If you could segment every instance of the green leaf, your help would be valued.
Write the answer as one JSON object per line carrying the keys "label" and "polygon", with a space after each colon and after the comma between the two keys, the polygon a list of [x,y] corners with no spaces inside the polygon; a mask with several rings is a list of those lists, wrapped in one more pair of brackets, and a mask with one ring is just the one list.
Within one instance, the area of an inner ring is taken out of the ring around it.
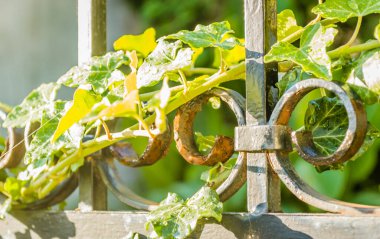
{"label": "green leaf", "polygon": [[319,23],[314,25],[307,27],[301,36],[300,47],[298,48],[287,42],[279,42],[272,46],[271,50],[269,52],[264,58],[265,62],[282,61],[291,61],[301,66],[304,71],[312,74],[318,77],[328,80],[332,80],[331,65],[331,61],[326,52],[326,47],[332,44],[334,38],[337,30],[333,28],[326,28]]}
{"label": "green leaf", "polygon": [[21,196],[21,189],[25,184],[26,182],[21,181],[13,177],[8,177],[5,182],[3,188],[6,193],[11,199],[15,201],[19,199]]}
{"label": "green leaf", "polygon": [[31,92],[23,101],[21,104],[13,108],[12,110],[7,116],[3,124],[3,127],[23,127],[29,122],[35,122],[41,120],[42,112],[46,109],[52,106],[57,92],[61,85],[54,83],[50,83],[48,84],[43,84],[39,87]]}
{"label": "green leaf", "polygon": [[149,53],[153,51],[157,44],[155,40],[155,37],[156,33],[154,28],[149,28],[145,30],[143,34],[137,35],[125,35],[121,37],[115,41],[113,46],[116,51],[120,50],[129,51],[135,50],[143,54],[145,58]]}
{"label": "green leaf", "polygon": [[[313,140],[316,147],[322,154],[327,155],[334,153],[343,141],[348,127],[348,120],[345,108],[338,98],[323,97],[316,100],[310,101],[305,114],[305,129],[311,131],[313,135]],[[354,160],[366,152],[376,139],[380,137],[380,131],[371,125],[369,123],[365,140],[363,144],[359,150],[351,160]],[[333,165],[337,168],[341,167],[341,165]]]}
{"label": "green leaf", "polygon": [[88,62],[78,66],[72,68],[64,75],[57,82],[69,87],[74,87],[85,86],[90,85],[92,89],[95,93],[100,94],[104,93],[112,83],[119,81],[123,81],[125,78],[124,73],[117,69],[124,65],[128,65],[130,61],[127,55],[122,51],[115,52],[109,52],[103,56],[99,56],[93,57]]}
{"label": "green leaf", "polygon": [[199,220],[203,218],[214,218],[220,222],[222,218],[223,205],[219,200],[217,193],[209,187],[202,187],[199,191],[186,201],[184,201],[177,195],[173,193],[169,193],[167,198],[161,202],[158,208],[149,213],[148,218],[147,227],[152,226],[154,232],[152,236],[154,238],[185,238],[193,232]]}
{"label": "green leaf", "polygon": [[[353,70],[347,82],[361,98],[363,100],[367,103],[373,103],[378,102],[378,97],[376,98],[374,94],[380,95],[380,50],[375,48],[374,50],[363,52],[357,60],[353,63],[354,65]],[[366,95],[364,91],[360,91],[358,87],[364,88],[368,91]],[[351,86],[353,85],[357,86],[356,88]]]}
{"label": "green leaf", "polygon": [[24,162],[30,166],[24,174],[19,174],[19,178],[23,178],[25,180],[31,177],[35,177],[48,166],[48,163],[52,161],[55,155],[62,150],[65,152],[71,152],[80,147],[82,137],[83,137],[84,128],[77,123],[72,126],[53,143],[50,142],[58,126],[60,119],[65,112],[65,102],[57,101],[55,105],[54,111],[44,113],[41,123],[41,127],[36,132],[25,155]]}
{"label": "green leaf", "polygon": [[305,126],[305,130],[311,131],[313,135],[313,140],[315,145],[320,152],[325,155],[329,155],[336,151],[340,144],[343,140],[345,136],[345,133],[348,127],[348,120],[345,108],[338,98],[323,97],[318,99],[310,101],[306,110],[304,122]]}
{"label": "green leaf", "polygon": [[207,136],[205,136],[201,133],[199,132],[195,132],[195,140],[199,151],[205,153],[210,151],[215,143],[215,136],[211,135]]}
{"label": "green leaf", "polygon": [[164,40],[159,40],[158,44],[154,51],[145,59],[143,63],[140,67],[137,72],[137,88],[152,86],[158,83],[163,77],[166,73],[176,71],[192,64],[191,59],[193,52],[190,48],[182,48],[182,44],[181,41],[177,41],[171,43]]}
{"label": "green leaf", "polygon": [[356,93],[356,94],[364,104],[369,105],[373,104],[378,103],[380,102],[380,95],[374,92],[366,87],[359,86],[354,84],[347,84],[352,91]]}
{"label": "green leaf", "polygon": [[219,162],[219,163],[208,170],[203,172],[201,175],[201,180],[205,181],[209,187],[213,188],[214,189],[220,186],[227,178],[230,174],[233,168],[236,163],[237,159],[238,158],[235,157],[231,158],[223,164]]}
{"label": "green leaf", "polygon": [[312,76],[304,72],[301,67],[294,67],[294,68],[287,72],[276,84],[276,85],[279,90],[279,96],[281,96],[290,88],[295,84],[303,80],[311,78]]}
{"label": "green leaf", "polygon": [[240,43],[237,38],[231,36],[225,37],[228,34],[232,34],[235,32],[231,28],[229,23],[226,21],[221,22],[217,22],[206,26],[200,24],[195,27],[194,31],[183,30],[175,34],[170,35],[165,38],[168,39],[178,39],[194,48],[217,47],[226,50],[230,50]]}
{"label": "green leaf", "polygon": [[380,13],[380,2],[377,0],[365,0],[367,1],[361,0],[327,0],[323,3],[318,5],[312,9],[312,13],[319,14],[324,18],[333,19],[337,19],[342,22],[344,22],[353,17],[365,16],[374,13]]}
{"label": "green leaf", "polygon": [[297,25],[297,22],[294,15],[293,11],[289,9],[287,9],[280,12],[277,16],[277,40],[280,41],[286,37],[297,31],[302,29],[302,27]]}
{"label": "green leaf", "polygon": [[56,130],[52,138],[52,143],[56,140],[67,130],[73,125],[78,122],[89,113],[90,113],[93,106],[100,101],[99,96],[95,95],[90,91],[84,89],[78,88],[74,94],[72,105],[62,117],[60,120]]}

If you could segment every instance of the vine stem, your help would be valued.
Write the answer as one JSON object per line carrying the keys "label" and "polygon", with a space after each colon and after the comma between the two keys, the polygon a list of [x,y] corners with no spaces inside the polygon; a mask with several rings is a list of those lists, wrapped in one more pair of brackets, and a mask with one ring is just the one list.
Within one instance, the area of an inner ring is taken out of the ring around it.
{"label": "vine stem", "polygon": [[359,33],[360,28],[362,23],[362,16],[359,16],[357,22],[354,32],[351,37],[346,44],[343,45],[335,49],[336,51],[340,51],[348,48],[353,44],[357,37]]}
{"label": "vine stem", "polygon": [[379,48],[380,46],[380,41],[376,40],[372,40],[365,43],[352,46],[347,48],[337,49],[330,51],[327,53],[330,58],[337,58],[343,55],[351,54],[353,53],[360,52],[373,49],[375,48]]}
{"label": "vine stem", "polygon": [[[55,174],[82,158],[124,139],[136,137],[150,137],[149,133],[145,130],[137,130],[140,124],[136,124],[118,133],[111,133],[112,140],[108,140],[106,135],[82,143],[82,147],[69,155],[63,158],[54,166],[30,183],[23,191],[24,195],[35,192],[38,188],[42,186]],[[183,95],[186,97],[179,97],[168,104],[164,112],[168,114],[197,96],[202,94],[208,90],[224,82],[240,79],[245,73],[245,61],[228,70],[222,73],[217,73],[206,79],[204,83],[196,87],[192,88]],[[152,115],[144,119],[145,124],[153,123],[156,115]],[[46,187],[43,193],[48,193],[46,189],[50,189],[50,187]]]}

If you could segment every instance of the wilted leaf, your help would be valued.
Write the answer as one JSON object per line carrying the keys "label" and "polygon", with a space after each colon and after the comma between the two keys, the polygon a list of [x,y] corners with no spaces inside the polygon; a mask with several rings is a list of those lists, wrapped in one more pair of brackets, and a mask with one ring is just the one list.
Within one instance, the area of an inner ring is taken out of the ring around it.
{"label": "wilted leaf", "polygon": [[72,68],[64,75],[58,80],[58,82],[69,87],[73,87],[84,86],[90,85],[95,93],[100,94],[104,93],[108,89],[109,85],[117,81],[123,81],[125,78],[123,73],[117,69],[124,65],[128,65],[130,61],[127,55],[122,50],[117,52],[112,52],[108,53],[103,56],[92,57],[89,62],[83,64]]}
{"label": "wilted leaf", "polygon": [[226,50],[230,50],[240,43],[236,38],[232,36],[226,39],[223,38],[227,34],[231,34],[235,33],[231,29],[230,24],[226,21],[222,21],[224,22],[219,22],[213,23],[207,26],[201,25],[197,25],[194,31],[183,30],[175,34],[170,35],[165,38],[168,39],[178,39],[194,48],[217,47]]}
{"label": "wilted leaf", "polygon": [[155,38],[156,33],[154,28],[149,28],[145,30],[143,34],[137,35],[124,35],[114,42],[114,48],[117,52],[118,50],[131,51],[135,50],[138,52],[142,53],[145,58],[149,53],[153,51],[157,44]]}
{"label": "wilted leaf", "polygon": [[100,101],[100,97],[94,94],[89,91],[84,89],[78,88],[74,94],[72,105],[62,117],[60,120],[56,130],[52,138],[52,143],[57,139],[67,130],[73,125],[78,122],[89,113],[90,113],[92,108],[96,103]]}
{"label": "wilted leaf", "polygon": [[337,30],[333,28],[326,28],[319,23],[314,25],[313,25],[306,28],[301,37],[300,48],[298,48],[287,42],[279,42],[274,45],[265,57],[265,62],[280,61],[284,61],[289,60],[301,66],[303,70],[316,76],[330,81],[332,77],[331,68],[331,62],[326,52],[326,47],[332,44],[334,37],[337,32]]}
{"label": "wilted leaf", "polygon": [[39,87],[31,92],[23,101],[21,104],[13,108],[11,112],[7,116],[4,122],[3,127],[24,127],[28,122],[32,122],[39,121],[42,116],[42,112],[46,109],[53,106],[53,102],[56,96],[57,91],[60,86],[55,83],[51,83],[47,84],[43,84]]}
{"label": "wilted leaf", "polygon": [[139,88],[148,86],[152,86],[156,84],[163,78],[164,74],[170,72],[178,70],[190,65],[191,65],[191,58],[193,53],[190,48],[182,48],[182,44],[181,41],[177,41],[171,43],[164,40],[159,40],[158,44],[154,51],[145,59],[143,63],[138,70],[137,75],[137,87]]}
{"label": "wilted leaf", "polygon": [[353,17],[364,16],[374,13],[380,13],[380,2],[377,0],[365,0],[367,1],[361,0],[327,0],[323,3],[318,5],[312,9],[312,12],[316,14],[320,14],[322,17],[330,19],[337,19],[342,22],[344,22],[348,19]]}
{"label": "wilted leaf", "polygon": [[280,41],[286,37],[297,31],[302,29],[302,27],[297,25],[297,22],[294,15],[293,11],[289,9],[287,9],[280,12],[277,16],[277,40]]}
{"label": "wilted leaf", "polygon": [[152,226],[154,231],[152,237],[154,238],[158,237],[163,238],[185,238],[191,234],[191,233],[196,227],[198,220],[202,218],[214,218],[218,221],[221,221],[222,217],[223,205],[219,200],[217,193],[209,187],[203,187],[195,194],[192,197],[185,201],[177,195],[173,193],[169,193],[167,198],[161,202],[158,208],[149,213],[148,218],[147,227]]}

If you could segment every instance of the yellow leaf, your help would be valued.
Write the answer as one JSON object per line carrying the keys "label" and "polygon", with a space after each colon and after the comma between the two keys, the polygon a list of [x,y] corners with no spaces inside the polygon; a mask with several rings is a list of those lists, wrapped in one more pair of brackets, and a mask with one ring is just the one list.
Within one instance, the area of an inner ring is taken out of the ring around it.
{"label": "yellow leaf", "polygon": [[[243,60],[245,59],[245,48],[244,46],[236,45],[233,49],[229,50],[224,50],[222,51],[223,57],[224,60],[227,65],[232,65],[238,63]],[[220,64],[220,53],[219,49],[215,49],[215,53],[214,59],[213,66],[218,67]],[[240,38],[242,39],[237,39],[244,45],[245,40],[243,39],[245,38]]]}
{"label": "yellow leaf", "polygon": [[136,105],[138,102],[138,91],[134,90],[127,95],[123,101],[120,101],[115,103],[101,111],[98,115],[99,119],[100,118],[107,117],[105,118],[118,117],[132,115],[136,114]]}
{"label": "yellow leaf", "polygon": [[79,88],[75,92],[73,98],[73,103],[67,112],[63,116],[60,120],[58,124],[57,128],[53,135],[52,142],[56,140],[67,130],[76,123],[78,122],[89,113],[90,113],[93,106],[99,101],[98,97],[97,97],[87,90]]}
{"label": "yellow leaf", "polygon": [[136,52],[137,51],[133,51],[129,53],[128,54],[128,55],[131,60],[130,66],[131,68],[131,72],[126,78],[124,82],[124,84],[126,95],[135,90],[137,90],[137,86],[136,71],[138,63],[138,58]]}
{"label": "yellow leaf", "polygon": [[149,28],[145,30],[143,34],[137,35],[124,35],[114,42],[114,48],[116,51],[119,50],[130,51],[135,50],[141,53],[146,57],[149,53],[153,51],[157,44],[155,40],[155,33],[156,35],[154,28]]}
{"label": "yellow leaf", "polygon": [[192,62],[195,63],[195,62],[199,56],[203,53],[204,49],[205,48],[192,48],[193,52],[194,52],[192,56]]}

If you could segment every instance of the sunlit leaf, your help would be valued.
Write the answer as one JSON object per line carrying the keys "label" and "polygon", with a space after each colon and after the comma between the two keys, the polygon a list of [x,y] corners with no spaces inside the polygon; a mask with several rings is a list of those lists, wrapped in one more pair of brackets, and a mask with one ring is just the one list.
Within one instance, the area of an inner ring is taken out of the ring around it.
{"label": "sunlit leaf", "polygon": [[123,81],[125,78],[123,73],[119,69],[123,65],[129,65],[130,60],[126,54],[122,51],[115,52],[110,52],[102,56],[96,57],[92,57],[88,62],[78,66],[72,68],[64,75],[57,81],[65,86],[72,87],[85,86],[90,85],[93,91],[98,94],[101,94],[105,92],[109,86],[111,84],[117,81]]}
{"label": "sunlit leaf", "polygon": [[156,84],[163,78],[164,74],[170,72],[178,70],[190,65],[191,65],[191,58],[193,53],[190,48],[183,48],[181,41],[177,41],[171,43],[164,40],[160,40],[157,46],[153,52],[145,59],[143,63],[138,70],[137,75],[137,87],[139,88],[148,86],[152,86]]}
{"label": "sunlit leaf", "polygon": [[312,9],[312,12],[316,14],[320,14],[322,17],[330,19],[337,19],[342,22],[344,22],[348,19],[353,17],[364,16],[374,13],[380,13],[380,2],[377,0],[327,0],[323,3],[318,5]]}
{"label": "sunlit leaf", "polygon": [[23,127],[29,122],[33,122],[38,121],[42,118],[42,113],[46,108],[53,107],[53,102],[56,96],[57,91],[60,86],[55,83],[50,83],[48,84],[43,84],[39,87],[31,92],[23,101],[20,105],[14,107],[5,120],[3,126],[6,127]]}
{"label": "sunlit leaf", "polygon": [[333,28],[325,28],[320,24],[316,24],[306,28],[301,37],[300,47],[298,48],[287,42],[280,42],[276,43],[265,57],[265,62],[280,61],[291,61],[301,66],[303,70],[316,76],[330,81],[332,77],[331,68],[331,61],[326,52],[326,47],[332,44],[334,37],[337,32],[337,30]]}
{"label": "sunlit leaf", "polygon": [[380,62],[380,51],[377,49],[362,53],[359,58],[354,61],[348,80],[346,82],[349,86],[359,97],[365,104],[372,104],[380,102],[380,76],[379,78],[380,70],[378,66]]}
{"label": "sunlit leaf", "polygon": [[124,117],[134,115],[137,113],[136,106],[138,102],[138,92],[139,91],[135,90],[131,92],[121,101],[115,102],[115,103],[109,106],[104,108],[98,115],[99,118],[107,118],[120,117]]}
{"label": "sunlit leaf", "polygon": [[239,42],[238,39],[232,36],[226,39],[223,38],[227,34],[232,34],[235,32],[231,28],[229,23],[226,21],[221,22],[217,22],[206,26],[202,25],[197,25],[193,31],[183,30],[175,34],[170,35],[165,38],[168,39],[178,39],[194,48],[217,47],[226,50],[230,50],[240,43]]}
{"label": "sunlit leaf", "polygon": [[114,42],[114,48],[117,52],[118,50],[131,51],[135,50],[138,52],[142,53],[145,58],[149,53],[153,51],[157,44],[155,38],[156,33],[154,28],[148,28],[142,34],[138,35],[124,35]]}
{"label": "sunlit leaf", "polygon": [[276,85],[279,90],[279,96],[282,96],[285,92],[287,90],[293,86],[295,84],[303,80],[311,78],[312,76],[306,73],[299,67],[294,67],[294,68],[287,72],[276,84]]}
{"label": "sunlit leaf", "polygon": [[173,193],[169,193],[167,198],[161,202],[157,209],[154,210],[149,213],[148,218],[147,227],[152,226],[154,231],[152,237],[155,238],[185,238],[191,234],[191,233],[196,227],[198,220],[204,218],[213,218],[220,222],[222,218],[223,205],[219,200],[217,193],[209,187],[203,187],[195,194],[192,197],[185,201],[177,195]]}
{"label": "sunlit leaf", "polygon": [[195,141],[198,147],[198,149],[199,151],[205,153],[210,151],[215,143],[215,136],[211,135],[207,136],[205,136],[201,133],[199,132],[195,132]]}
{"label": "sunlit leaf", "polygon": [[297,31],[302,29],[302,27],[297,25],[297,22],[294,15],[293,11],[289,9],[287,9],[280,12],[277,16],[277,40],[280,41],[286,37]]}
{"label": "sunlit leaf", "polygon": [[[63,149],[67,152],[79,148],[83,136],[84,128],[78,124],[74,124],[66,131],[53,143],[51,143],[52,137],[58,126],[60,119],[65,112],[65,102],[57,101],[54,110],[49,112],[47,111],[44,112],[40,127],[34,135],[29,148],[25,155],[24,160],[26,164],[30,164],[35,168],[47,166],[48,162],[52,161],[54,159],[54,155]],[[23,177],[30,176],[37,176],[35,172],[33,173],[36,175],[23,175]],[[27,169],[31,171],[31,168]]]}
{"label": "sunlit leaf", "polygon": [[125,89],[125,94],[127,94],[135,90],[137,90],[137,73],[138,59],[137,55],[135,51],[128,53],[128,54],[131,60],[130,64],[131,70],[131,72],[125,79],[124,85]]}
{"label": "sunlit leaf", "polygon": [[380,23],[375,27],[374,36],[375,38],[380,41]]}
{"label": "sunlit leaf", "polygon": [[73,125],[78,122],[89,113],[90,113],[92,108],[95,104],[101,100],[99,96],[95,95],[89,91],[84,89],[78,88],[74,94],[73,101],[71,106],[62,117],[60,120],[56,130],[52,138],[52,143],[56,140],[67,130]]}

